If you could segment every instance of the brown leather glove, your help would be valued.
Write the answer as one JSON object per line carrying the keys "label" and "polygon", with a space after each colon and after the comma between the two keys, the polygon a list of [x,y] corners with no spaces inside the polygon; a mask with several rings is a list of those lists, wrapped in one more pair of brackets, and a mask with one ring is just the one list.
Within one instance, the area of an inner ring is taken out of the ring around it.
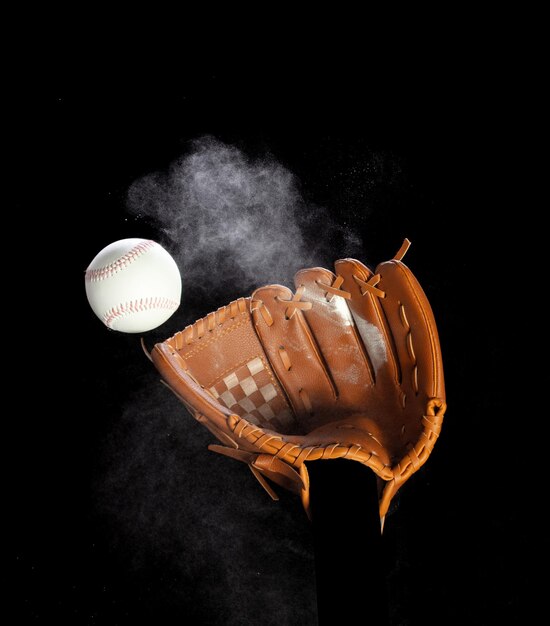
{"label": "brown leather glove", "polygon": [[271,285],[257,289],[251,297],[239,299],[213,312],[153,348],[151,357],[162,378],[195,417],[221,441],[208,448],[246,463],[273,499],[277,499],[270,481],[301,494],[305,508],[309,513],[309,485],[307,463],[321,459],[345,458],[368,465],[378,476],[380,508],[382,521],[397,490],[427,459],[438,437],[446,407],[441,351],[432,309],[419,283],[401,260],[411,243],[406,239],[394,258],[377,266],[375,274],[358,260],[344,259],[335,262],[335,273],[322,268],[304,269],[295,274],[296,293],[281,285]]}

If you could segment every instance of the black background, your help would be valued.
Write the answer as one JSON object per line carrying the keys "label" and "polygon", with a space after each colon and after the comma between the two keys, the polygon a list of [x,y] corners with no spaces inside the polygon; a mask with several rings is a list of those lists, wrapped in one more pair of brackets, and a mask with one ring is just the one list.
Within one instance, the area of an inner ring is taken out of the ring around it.
{"label": "black background", "polygon": [[[253,156],[269,153],[298,177],[304,197],[327,208],[336,222],[353,222],[364,243],[364,260],[372,265],[393,255],[406,235],[414,243],[406,258],[430,298],[441,336],[449,406],[441,437],[428,463],[403,489],[396,512],[388,518],[384,539],[393,625],[521,624],[533,605],[534,561],[545,542],[532,532],[526,490],[531,480],[522,469],[521,436],[515,433],[517,366],[510,357],[511,330],[503,312],[514,299],[512,269],[521,258],[521,235],[502,213],[512,200],[510,160],[516,159],[514,110],[502,104],[507,87],[492,75],[456,64],[443,73],[430,67],[397,69],[385,78],[272,67],[268,74],[247,76],[229,67],[182,71],[174,88],[160,78],[103,82],[100,77],[75,84],[68,80],[28,89],[9,122],[16,138],[10,230],[25,259],[12,261],[25,279],[9,286],[19,305],[21,321],[6,331],[15,368],[8,394],[16,404],[7,414],[13,503],[8,513],[15,526],[7,541],[14,554],[16,624],[316,624],[312,531],[297,499],[283,492],[280,503],[271,503],[245,468],[206,451],[211,439],[163,389],[134,336],[108,332],[94,316],[85,298],[83,272],[96,253],[112,240],[134,236],[157,238],[156,224],[127,215],[124,202],[128,186],[139,177],[163,168],[190,149],[190,142],[207,133]],[[144,337],[149,344],[187,324],[185,281],[182,308],[166,325]],[[193,308],[202,315],[226,302],[194,301]],[[342,554],[342,567],[357,566],[354,554]],[[399,163],[399,174],[383,170],[386,163]],[[369,604],[368,591],[356,603]]]}

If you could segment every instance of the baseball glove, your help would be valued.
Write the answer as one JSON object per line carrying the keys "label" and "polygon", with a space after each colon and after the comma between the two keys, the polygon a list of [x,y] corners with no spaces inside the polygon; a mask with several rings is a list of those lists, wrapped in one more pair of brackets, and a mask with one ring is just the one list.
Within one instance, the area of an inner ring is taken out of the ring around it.
{"label": "baseball glove", "polygon": [[154,346],[150,356],[164,383],[173,391],[197,420],[207,427],[220,442],[210,445],[208,449],[247,463],[253,473],[273,499],[277,499],[272,482],[300,494],[309,514],[309,485],[307,464],[316,460],[344,458],[369,466],[378,476],[380,514],[382,521],[397,490],[428,459],[440,431],[446,406],[441,352],[436,325],[428,299],[409,268],[401,261],[410,244],[406,239],[394,258],[377,266],[375,274],[358,260],[344,259],[335,262],[335,273],[321,268],[304,269],[295,274],[295,292],[279,284],[258,288],[250,297],[237,299]]}

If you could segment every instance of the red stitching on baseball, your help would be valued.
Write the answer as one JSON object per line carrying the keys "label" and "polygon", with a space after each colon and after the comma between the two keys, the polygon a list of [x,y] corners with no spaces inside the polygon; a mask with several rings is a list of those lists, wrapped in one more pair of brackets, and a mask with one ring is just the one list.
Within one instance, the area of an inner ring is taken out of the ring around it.
{"label": "red stitching on baseball", "polygon": [[103,280],[113,275],[130,264],[151,248],[157,245],[154,241],[146,240],[137,244],[130,250],[115,261],[103,267],[86,271],[85,278],[88,281],[95,282]]}
{"label": "red stitching on baseball", "polygon": [[106,326],[112,327],[113,323],[118,320],[127,315],[153,309],[164,309],[175,310],[179,305],[179,303],[171,299],[163,297],[149,297],[120,304],[110,309],[104,314],[103,319]]}

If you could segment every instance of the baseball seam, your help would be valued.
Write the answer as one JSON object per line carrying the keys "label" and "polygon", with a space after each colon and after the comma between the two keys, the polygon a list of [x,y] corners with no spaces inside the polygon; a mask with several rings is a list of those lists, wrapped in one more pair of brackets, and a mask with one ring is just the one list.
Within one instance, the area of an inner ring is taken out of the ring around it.
{"label": "baseball seam", "polygon": [[112,276],[121,270],[124,269],[139,257],[153,247],[157,245],[154,241],[149,240],[145,240],[137,244],[131,249],[119,258],[107,265],[100,268],[92,269],[87,269],[85,276],[86,281],[95,282],[103,280]]}
{"label": "baseball seam", "polygon": [[179,307],[179,302],[173,300],[165,297],[149,297],[122,303],[109,309],[103,316],[104,323],[107,327],[112,328],[113,324],[117,321],[128,315],[154,309],[160,309],[175,310]]}

